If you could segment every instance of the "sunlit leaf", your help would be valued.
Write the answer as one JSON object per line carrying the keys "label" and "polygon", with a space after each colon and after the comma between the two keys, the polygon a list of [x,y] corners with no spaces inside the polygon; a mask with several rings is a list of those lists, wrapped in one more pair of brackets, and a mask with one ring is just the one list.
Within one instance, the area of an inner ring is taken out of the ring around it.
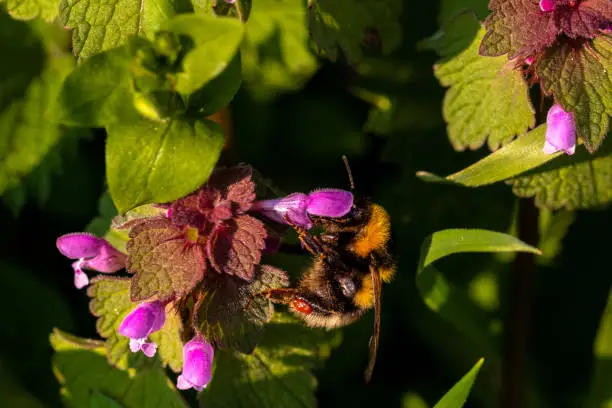
{"label": "sunlit leaf", "polygon": [[[109,362],[121,369],[126,369],[131,363],[131,357],[138,357],[129,353],[129,339],[119,334],[118,329],[124,318],[137,304],[130,302],[130,281],[126,279],[114,278],[106,276],[102,276],[93,279],[87,293],[92,299],[90,303],[90,309],[93,314],[98,317],[96,325],[99,334],[106,339],[104,345]],[[152,334],[150,339],[158,345],[158,354],[163,364],[168,365],[175,371],[180,371],[182,364],[182,343],[180,335],[182,328],[182,323],[173,306],[168,304],[166,312],[166,321],[162,330]]]}
{"label": "sunlit leaf", "polygon": [[[494,150],[509,142],[517,136],[526,132],[535,124],[534,112],[529,97],[528,87],[519,70],[515,69],[515,64],[505,56],[497,57],[483,57],[478,54],[478,47],[485,32],[471,14],[464,14],[444,26],[441,33],[435,35],[428,46],[436,48],[444,59],[437,63],[434,68],[435,75],[443,86],[449,87],[443,102],[443,116],[448,125],[448,135],[454,148],[461,151],[467,148],[477,149],[487,142],[490,149]],[[458,36],[463,41],[472,40],[468,48],[456,55],[450,55],[449,49],[459,41]]]}
{"label": "sunlit leaf", "polygon": [[111,195],[116,206],[121,214],[144,203],[160,203],[172,201],[193,191],[206,181],[217,161],[224,142],[222,129],[216,124],[207,120],[195,120],[171,119],[164,123],[149,121],[144,118],[136,122],[111,124],[108,128],[108,138],[106,148],[107,178]]}
{"label": "sunlit leaf", "polygon": [[0,0],[0,3],[4,2],[6,3],[6,7],[9,12],[14,18],[28,20],[36,18],[39,18],[48,22],[52,22],[58,14],[58,2],[55,0]]}
{"label": "sunlit leaf", "polygon": [[329,338],[329,334],[319,329],[308,328],[287,315],[277,313],[266,327],[266,331],[262,343],[249,355],[233,352],[218,351],[216,355],[216,367],[212,382],[200,396],[200,400],[204,408],[213,408],[219,406],[227,408],[263,408],[274,407],[293,408],[316,407],[315,390],[316,382],[311,370],[319,366],[321,358],[327,356],[321,351],[330,346],[325,343]]}
{"label": "sunlit leaf", "polygon": [[245,37],[241,49],[243,78],[246,86],[253,95],[261,99],[269,99],[279,92],[298,89],[307,81],[317,68],[317,64],[314,56],[308,47],[308,34],[306,22],[306,2],[302,0],[259,0],[254,2],[245,29]]}
{"label": "sunlit leaf", "polygon": [[564,208],[568,210],[601,207],[612,201],[612,144],[606,144],[594,154],[590,154],[583,148],[578,148],[574,156],[565,155],[521,175],[511,181],[514,194],[522,197],[530,197],[535,196],[535,202],[540,208],[557,209]]}
{"label": "sunlit leaf", "polygon": [[482,326],[478,320],[478,316],[469,314],[472,308],[466,294],[446,279],[432,264],[436,261],[452,254],[473,252],[486,253],[509,252],[527,252],[537,254],[541,253],[538,249],[528,245],[513,236],[499,232],[474,229],[449,229],[436,232],[425,239],[421,247],[420,259],[416,279],[416,284],[423,299],[429,308],[438,313],[444,318],[461,328],[474,335],[481,335],[486,339],[486,327]]}
{"label": "sunlit leaf", "polygon": [[92,393],[101,393],[124,408],[187,408],[188,406],[166,376],[163,370],[153,365],[141,369],[135,372],[124,371],[113,367],[108,363],[105,354],[105,349],[102,342],[80,338],[55,330],[51,336],[51,343],[55,351],[53,362],[54,372],[61,386],[61,394],[67,406],[81,408],[90,407]]}
{"label": "sunlit leaf", "polygon": [[80,64],[68,77],[64,83],[59,97],[60,103],[60,120],[64,123],[82,126],[101,127],[113,122],[122,120],[127,121],[136,119],[140,116],[132,104],[133,94],[129,74],[129,65],[132,57],[128,47],[122,47],[97,55]]}
{"label": "sunlit leaf", "polygon": [[204,14],[184,14],[176,17],[162,24],[161,30],[187,36],[193,41],[193,47],[184,57],[182,64],[182,70],[176,74],[176,90],[183,94],[191,94],[219,75],[225,70],[236,53],[241,42],[244,30],[243,25],[239,20],[232,18],[224,18],[208,16]]}
{"label": "sunlit leaf", "polygon": [[60,19],[63,25],[73,30],[73,48],[75,55],[85,58],[125,44],[130,36],[135,35],[151,36],[165,20],[181,12],[189,11],[189,5],[187,1],[156,0],[113,0],[109,1],[97,0],[62,0],[59,6],[60,10]]}
{"label": "sunlit leaf", "polygon": [[418,172],[417,176],[427,182],[449,182],[471,187],[476,187],[491,184],[508,179],[535,168],[560,156],[562,152],[551,155],[544,154],[541,149],[544,144],[546,126],[539,127],[520,137],[516,140],[468,167],[447,177],[442,177],[423,171]]}
{"label": "sunlit leaf", "polygon": [[484,359],[480,359],[476,364],[461,380],[452,387],[434,407],[435,408],[459,408],[463,407],[469,395],[471,389],[475,381],[479,371],[484,362]]}

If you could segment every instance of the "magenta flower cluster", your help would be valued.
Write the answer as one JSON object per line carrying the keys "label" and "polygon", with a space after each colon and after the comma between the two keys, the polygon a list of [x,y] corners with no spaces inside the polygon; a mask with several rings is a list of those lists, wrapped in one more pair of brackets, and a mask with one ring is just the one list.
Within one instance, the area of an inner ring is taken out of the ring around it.
{"label": "magenta flower cluster", "polygon": [[[341,217],[349,212],[353,204],[353,195],[347,191],[331,189],[320,189],[309,194],[293,193],[283,198],[257,201],[253,202],[250,211],[259,213],[273,221],[284,223],[289,222],[304,228],[312,228],[311,216]],[[115,248],[106,240],[88,233],[70,233],[57,238],[56,245],[62,255],[76,260],[72,265],[74,272],[74,284],[79,289],[88,285],[89,279],[84,270],[96,271],[103,273],[113,273],[125,268],[129,262],[129,257]],[[148,357],[156,355],[157,345],[148,339],[150,335],[162,329],[166,321],[166,311],[180,303],[173,299],[161,301],[145,301],[138,304],[123,319],[118,329],[119,334],[130,339],[129,347],[132,352],[141,352]],[[214,352],[213,347],[195,327],[196,334],[183,347],[183,369],[177,380],[177,388],[183,390],[191,388],[201,391],[211,381]],[[187,216],[187,220],[204,216],[210,219],[227,219],[230,215],[225,207],[212,206],[204,213],[196,213],[183,209],[179,209],[173,204],[168,207],[168,218],[177,218],[172,214]]]}

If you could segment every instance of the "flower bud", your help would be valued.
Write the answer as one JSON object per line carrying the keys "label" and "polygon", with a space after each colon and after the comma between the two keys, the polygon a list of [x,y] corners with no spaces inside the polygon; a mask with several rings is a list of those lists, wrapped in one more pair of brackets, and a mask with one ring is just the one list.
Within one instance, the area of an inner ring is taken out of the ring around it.
{"label": "flower bud", "polygon": [[547,116],[546,140],[542,151],[547,154],[555,153],[559,151],[563,151],[569,155],[574,155],[576,143],[576,126],[573,113],[564,111],[560,104],[555,104],[549,109]]}
{"label": "flower bud", "polygon": [[177,381],[177,388],[183,390],[193,388],[200,391],[208,385],[212,377],[212,364],[214,356],[214,350],[212,346],[203,339],[200,335],[196,335],[194,338],[184,345],[183,352],[183,370]]}

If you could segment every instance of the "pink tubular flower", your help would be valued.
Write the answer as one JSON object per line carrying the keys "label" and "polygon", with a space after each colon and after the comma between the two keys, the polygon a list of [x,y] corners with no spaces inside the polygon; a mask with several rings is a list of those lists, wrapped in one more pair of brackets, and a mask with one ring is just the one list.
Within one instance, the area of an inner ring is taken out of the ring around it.
{"label": "pink tubular flower", "polygon": [[336,189],[319,189],[308,194],[300,193],[294,193],[280,199],[261,200],[254,203],[251,209],[260,212],[269,218],[278,222],[285,223],[285,216],[291,222],[307,229],[311,229],[312,225],[309,215],[329,217],[341,217],[347,214],[350,210],[353,204],[353,194],[347,191]]}
{"label": "pink tubular flower", "polygon": [[126,255],[122,253],[110,245],[105,239],[97,237],[92,234],[86,233],[70,233],[59,237],[56,241],[56,245],[61,254],[71,259],[78,259],[72,265],[74,272],[74,283],[77,288],[82,288],[88,284],[89,280],[83,269],[92,270],[104,273],[113,273],[125,267],[126,263]]}
{"label": "pink tubular flower", "polygon": [[161,329],[165,322],[165,306],[162,302],[154,301],[140,304],[125,317],[119,327],[118,332],[122,335],[130,338],[130,351],[135,352],[141,351],[148,357],[154,357],[158,346],[152,342],[146,342],[148,335]]}
{"label": "pink tubular flower", "polygon": [[573,113],[564,111],[560,104],[555,104],[549,109],[547,116],[546,140],[542,151],[547,154],[552,154],[562,150],[569,155],[574,154],[576,145],[576,126]]}
{"label": "pink tubular flower", "polygon": [[212,346],[203,339],[200,335],[196,335],[195,337],[184,345],[183,352],[183,370],[177,381],[177,388],[183,390],[193,388],[200,391],[208,385],[212,377],[212,364],[214,356],[214,350]]}

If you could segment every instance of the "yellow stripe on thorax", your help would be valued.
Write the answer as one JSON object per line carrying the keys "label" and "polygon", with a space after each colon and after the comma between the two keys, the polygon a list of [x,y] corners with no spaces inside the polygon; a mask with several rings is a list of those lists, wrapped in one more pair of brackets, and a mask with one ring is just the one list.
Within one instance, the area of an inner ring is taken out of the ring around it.
{"label": "yellow stripe on thorax", "polygon": [[370,219],[366,225],[357,235],[352,245],[353,250],[359,257],[366,257],[373,251],[384,246],[388,242],[390,235],[390,218],[387,212],[380,206],[372,203]]}

